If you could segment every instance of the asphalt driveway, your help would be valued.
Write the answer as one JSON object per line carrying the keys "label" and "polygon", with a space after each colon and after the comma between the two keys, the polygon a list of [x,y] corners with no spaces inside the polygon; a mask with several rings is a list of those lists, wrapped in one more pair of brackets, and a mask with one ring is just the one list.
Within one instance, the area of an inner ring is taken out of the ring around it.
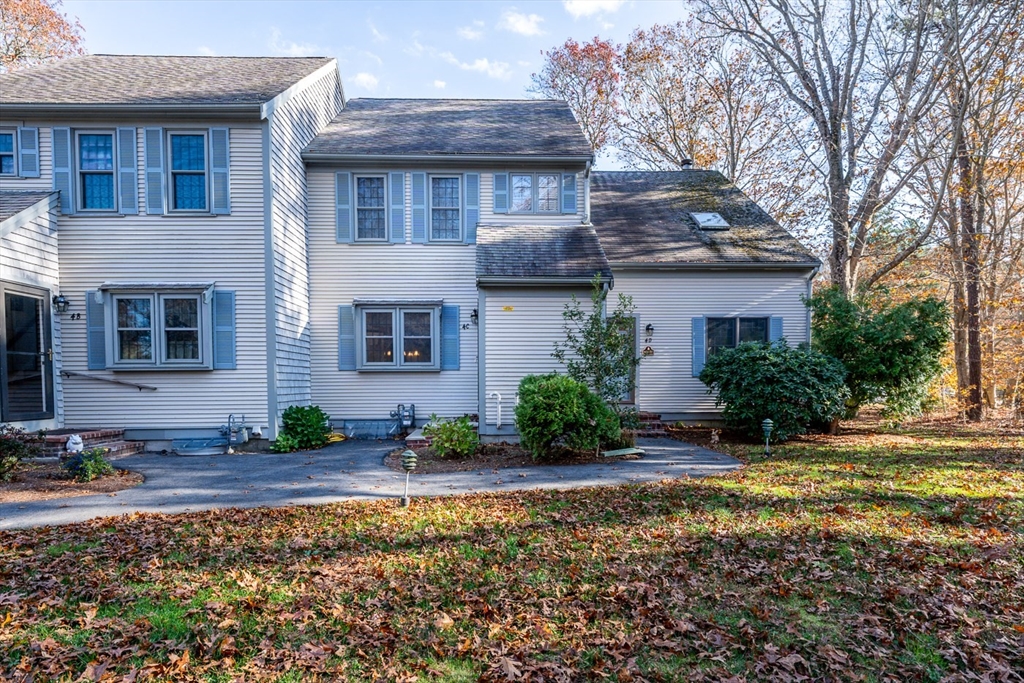
{"label": "asphalt driveway", "polygon": [[[317,451],[286,454],[246,454],[203,456],[184,456],[147,453],[119,459],[116,466],[144,474],[145,482],[135,488],[109,494],[0,505],[0,530],[64,524],[139,512],[175,513],[234,507],[273,507],[401,497],[405,476],[384,466],[383,459],[398,443],[350,440]],[[737,469],[742,463],[728,455],[669,439],[639,439],[638,444],[647,454],[639,460],[559,466],[538,466],[465,472],[412,475],[410,486],[411,496],[438,496],[490,491],[556,489],[636,483],[718,474]]]}

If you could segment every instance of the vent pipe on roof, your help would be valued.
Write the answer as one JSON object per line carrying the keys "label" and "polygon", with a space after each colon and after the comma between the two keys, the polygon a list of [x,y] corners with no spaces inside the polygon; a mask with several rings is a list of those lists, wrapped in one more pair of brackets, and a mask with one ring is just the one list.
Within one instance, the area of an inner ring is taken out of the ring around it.
{"label": "vent pipe on roof", "polygon": [[693,159],[683,159],[680,165],[683,170],[688,170],[692,169],[693,165]]}

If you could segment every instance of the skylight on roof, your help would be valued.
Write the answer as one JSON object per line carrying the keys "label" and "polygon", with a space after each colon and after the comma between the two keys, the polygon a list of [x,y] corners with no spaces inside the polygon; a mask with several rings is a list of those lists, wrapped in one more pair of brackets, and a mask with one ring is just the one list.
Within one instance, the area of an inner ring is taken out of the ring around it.
{"label": "skylight on roof", "polygon": [[702,230],[724,230],[730,228],[729,224],[720,214],[712,212],[691,212],[690,215]]}

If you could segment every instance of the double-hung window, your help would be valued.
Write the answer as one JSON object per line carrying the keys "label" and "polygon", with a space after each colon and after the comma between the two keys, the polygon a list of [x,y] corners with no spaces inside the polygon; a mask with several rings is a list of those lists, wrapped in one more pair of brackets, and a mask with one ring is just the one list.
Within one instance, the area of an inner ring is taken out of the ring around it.
{"label": "double-hung window", "polygon": [[0,175],[5,176],[17,176],[17,171],[15,137],[15,130],[11,129],[0,129]]}
{"label": "double-hung window", "polygon": [[168,145],[170,180],[170,208],[175,211],[195,211],[204,212],[209,210],[208,195],[208,177],[207,136],[205,132],[171,132],[168,136]]}
{"label": "double-hung window", "polygon": [[79,207],[83,211],[116,211],[116,182],[114,162],[114,133],[110,131],[90,131],[77,131],[75,137],[76,143]]}
{"label": "double-hung window", "polygon": [[560,209],[560,174],[538,173],[524,174],[512,173],[510,178],[511,184],[511,196],[510,209],[512,213],[557,213]]}
{"label": "double-hung window", "polygon": [[210,336],[209,306],[204,304],[202,294],[148,292],[113,294],[113,301],[115,333],[113,340],[113,358],[115,367],[147,366],[207,367],[209,362],[210,345],[206,342]]}
{"label": "double-hung window", "polygon": [[767,342],[769,338],[769,317],[758,317],[744,318],[731,317],[727,318],[707,318],[707,348],[708,358],[724,349],[736,347],[739,343],[755,341],[760,342]]}
{"label": "double-hung window", "polygon": [[356,176],[356,239],[368,241],[385,241],[387,237],[386,184],[384,175]]}
{"label": "double-hung window", "polygon": [[462,240],[461,197],[461,176],[430,176],[430,241],[458,241]]}
{"label": "double-hung window", "polygon": [[359,340],[360,356],[359,368],[365,370],[436,370],[440,368],[438,343],[440,307],[417,305],[413,306],[397,305],[391,306],[375,305],[357,307],[357,317],[361,331]]}

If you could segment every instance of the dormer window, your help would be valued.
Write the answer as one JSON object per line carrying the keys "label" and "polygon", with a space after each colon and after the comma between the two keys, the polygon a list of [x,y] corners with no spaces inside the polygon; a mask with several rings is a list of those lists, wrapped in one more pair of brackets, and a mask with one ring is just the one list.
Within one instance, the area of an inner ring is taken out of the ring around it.
{"label": "dormer window", "polygon": [[560,209],[560,191],[559,174],[547,173],[527,174],[511,173],[511,213],[558,213]]}

